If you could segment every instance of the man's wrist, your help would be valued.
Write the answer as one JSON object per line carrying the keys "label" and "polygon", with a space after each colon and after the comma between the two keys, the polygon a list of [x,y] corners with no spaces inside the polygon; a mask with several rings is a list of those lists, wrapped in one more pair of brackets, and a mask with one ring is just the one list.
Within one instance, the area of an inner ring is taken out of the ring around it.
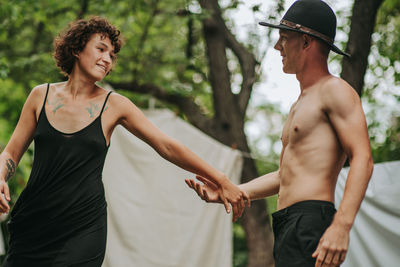
{"label": "man's wrist", "polygon": [[341,227],[349,231],[350,231],[353,225],[354,220],[347,218],[346,217],[344,214],[340,214],[339,212],[337,213],[336,213],[332,222],[332,225],[336,225]]}

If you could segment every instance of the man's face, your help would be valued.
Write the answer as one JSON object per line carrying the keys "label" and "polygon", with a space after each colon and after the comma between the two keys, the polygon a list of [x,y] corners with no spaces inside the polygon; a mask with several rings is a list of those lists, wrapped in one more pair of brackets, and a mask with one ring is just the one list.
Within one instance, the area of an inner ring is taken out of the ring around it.
{"label": "man's face", "polygon": [[293,31],[283,30],[279,30],[279,38],[277,42],[274,47],[274,48],[279,51],[282,57],[283,71],[289,74],[296,74],[299,69],[299,62],[301,57],[301,53],[303,45],[302,38],[302,34]]}

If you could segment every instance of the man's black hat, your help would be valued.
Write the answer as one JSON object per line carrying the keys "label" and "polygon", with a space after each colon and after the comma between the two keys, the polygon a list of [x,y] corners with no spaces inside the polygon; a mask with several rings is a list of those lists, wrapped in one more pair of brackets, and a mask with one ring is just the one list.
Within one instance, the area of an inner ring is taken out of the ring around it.
{"label": "man's black hat", "polygon": [[303,33],[311,35],[323,41],[336,53],[350,57],[350,55],[342,51],[334,45],[334,40],[336,33],[336,16],[332,9],[324,2],[320,0],[298,0],[292,4],[278,25],[271,24],[266,22],[259,22],[260,25]]}

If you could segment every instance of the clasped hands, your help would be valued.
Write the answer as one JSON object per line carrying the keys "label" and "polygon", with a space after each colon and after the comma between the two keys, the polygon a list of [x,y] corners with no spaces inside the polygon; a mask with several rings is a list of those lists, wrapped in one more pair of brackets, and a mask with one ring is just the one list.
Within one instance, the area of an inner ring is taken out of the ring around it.
{"label": "clasped hands", "polygon": [[247,206],[250,207],[250,198],[248,194],[232,183],[228,179],[226,183],[219,186],[207,179],[197,174],[195,178],[204,184],[202,184],[192,179],[185,179],[186,184],[197,193],[200,198],[208,203],[223,203],[228,214],[231,212],[230,205],[232,206],[233,214],[232,221],[235,221],[242,216],[247,201]]}

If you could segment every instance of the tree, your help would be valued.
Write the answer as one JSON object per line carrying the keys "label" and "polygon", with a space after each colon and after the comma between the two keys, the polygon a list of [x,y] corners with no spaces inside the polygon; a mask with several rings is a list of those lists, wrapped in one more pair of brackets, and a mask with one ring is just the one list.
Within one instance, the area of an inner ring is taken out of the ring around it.
{"label": "tree", "polygon": [[[386,79],[381,75],[386,73],[393,73],[392,83],[398,83],[400,79],[399,69],[395,67],[398,63],[400,59],[400,36],[397,31],[400,21],[398,16],[400,12],[400,0],[370,0],[364,1],[356,0],[353,7],[351,22],[351,28],[347,45],[346,51],[352,55],[351,59],[344,58],[342,62],[342,78],[348,81],[356,90],[361,95],[364,90],[364,79],[367,68],[374,70],[381,69],[376,76],[377,82],[373,83],[372,88],[367,88],[366,97],[373,108],[373,113],[379,113],[380,106],[376,106],[377,102],[372,93],[380,84],[379,80]],[[400,128],[399,118],[394,115],[391,119],[391,124],[384,133],[386,137],[383,142],[379,142],[377,136],[379,130],[376,134],[373,130],[383,128],[378,116],[374,114],[373,122],[369,126],[370,138],[374,161],[375,163],[400,159],[399,146],[400,148],[400,138],[399,134]],[[368,66],[368,57],[373,44],[379,52],[378,56],[374,55],[374,60],[370,60],[372,65]],[[376,41],[372,42],[371,37],[375,34]],[[399,102],[400,100],[399,96],[393,95]]]}
{"label": "tree", "polygon": [[370,54],[371,42],[371,37],[374,31],[377,13],[379,8],[383,1],[384,0],[355,0],[352,13],[351,22],[351,27],[346,48],[346,52],[350,54],[350,58],[344,57],[342,63],[342,70],[341,77],[349,83],[358,93],[361,96],[364,85],[364,78],[368,63],[368,55]]}
{"label": "tree", "polygon": [[[374,60],[370,60],[372,72],[374,75],[382,77],[380,80],[374,83],[367,88],[367,99],[373,108],[370,112],[373,117],[370,129],[372,133],[371,140],[374,162],[382,162],[396,160],[400,160],[400,130],[399,109],[393,109],[388,121],[380,120],[382,111],[389,106],[391,101],[396,107],[400,101],[400,91],[399,87],[400,79],[400,36],[397,29],[400,25],[400,21],[399,17],[400,11],[400,0],[385,0],[382,4],[378,12],[377,17],[376,30],[374,34],[374,38],[375,53],[379,56],[374,56]],[[385,90],[385,102],[379,103],[375,96],[377,89]],[[389,124],[385,128],[382,124]]]}

